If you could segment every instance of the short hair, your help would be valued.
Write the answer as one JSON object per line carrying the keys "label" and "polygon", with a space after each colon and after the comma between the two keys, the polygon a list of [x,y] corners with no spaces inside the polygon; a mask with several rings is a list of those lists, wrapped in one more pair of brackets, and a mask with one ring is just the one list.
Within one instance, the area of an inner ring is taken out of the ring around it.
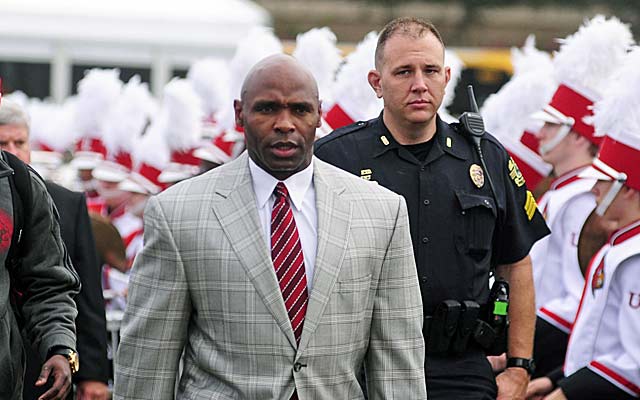
{"label": "short hair", "polygon": [[18,125],[26,127],[29,131],[30,120],[28,115],[25,110],[21,107],[19,103],[7,99],[3,99],[0,103],[0,126],[5,125]]}
{"label": "short hair", "polygon": [[444,42],[440,34],[435,25],[430,22],[414,17],[401,17],[393,20],[386,24],[379,35],[375,52],[375,65],[377,69],[382,63],[384,47],[389,39],[395,35],[401,35],[417,39],[425,36],[425,34],[429,33],[433,34],[442,45],[443,49],[445,48]]}

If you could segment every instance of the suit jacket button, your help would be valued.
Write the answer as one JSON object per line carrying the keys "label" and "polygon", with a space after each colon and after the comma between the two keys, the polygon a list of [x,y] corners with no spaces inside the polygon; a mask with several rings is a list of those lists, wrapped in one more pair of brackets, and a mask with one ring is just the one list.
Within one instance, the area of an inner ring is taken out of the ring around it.
{"label": "suit jacket button", "polygon": [[297,362],[295,363],[293,368],[295,372],[299,372],[302,368],[303,367],[301,363]]}

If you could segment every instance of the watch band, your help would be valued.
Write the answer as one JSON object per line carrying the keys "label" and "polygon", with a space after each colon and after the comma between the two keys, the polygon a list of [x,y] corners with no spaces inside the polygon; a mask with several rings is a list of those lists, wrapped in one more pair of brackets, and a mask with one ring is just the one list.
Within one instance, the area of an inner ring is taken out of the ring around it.
{"label": "watch band", "polygon": [[522,368],[526,370],[529,375],[533,375],[535,371],[535,363],[533,359],[522,358],[518,357],[509,357],[507,360],[507,368],[514,367]]}

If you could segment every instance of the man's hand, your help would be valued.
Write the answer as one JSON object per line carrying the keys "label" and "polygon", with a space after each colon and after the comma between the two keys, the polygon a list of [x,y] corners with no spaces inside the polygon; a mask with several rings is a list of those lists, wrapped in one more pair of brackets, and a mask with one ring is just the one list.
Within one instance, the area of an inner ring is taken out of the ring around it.
{"label": "man's hand", "polygon": [[98,381],[92,381],[88,380],[77,383],[77,400],[108,400],[108,388],[106,384],[102,382]]}
{"label": "man's hand", "polygon": [[549,396],[545,397],[545,400],[567,400],[567,399],[562,390],[563,389],[557,388],[559,389],[554,390]]}
{"label": "man's hand", "polygon": [[65,399],[71,388],[72,376],[70,365],[68,360],[63,355],[54,355],[45,362],[42,368],[39,376],[34,386],[42,386],[47,382],[50,376],[53,378],[53,383],[51,388],[41,396],[38,400],[60,400]]}
{"label": "man's hand", "polygon": [[550,379],[546,377],[543,377],[532,380],[529,384],[527,388],[526,395],[526,400],[541,400],[545,398],[545,396],[553,390],[553,385]]}
{"label": "man's hand", "polygon": [[497,376],[496,380],[498,388],[498,395],[497,400],[525,400],[525,395],[529,381],[529,375],[525,369],[516,367],[511,367],[506,369]]}

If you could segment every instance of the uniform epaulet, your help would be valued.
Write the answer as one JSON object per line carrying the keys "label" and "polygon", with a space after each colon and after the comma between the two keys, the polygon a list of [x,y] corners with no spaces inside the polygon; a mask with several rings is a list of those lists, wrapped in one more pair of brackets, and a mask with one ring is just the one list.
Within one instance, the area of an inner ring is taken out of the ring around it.
{"label": "uniform epaulet", "polygon": [[464,134],[462,131],[462,127],[460,123],[458,122],[451,122],[453,123],[448,123],[448,124],[452,129],[456,131],[456,133],[460,134],[464,136]]}
{"label": "uniform epaulet", "polygon": [[500,141],[492,134],[489,132],[485,132],[485,134],[483,138],[484,139],[492,143],[497,146],[502,148],[504,147]]}
{"label": "uniform epaulet", "polygon": [[369,125],[371,121],[359,121],[354,123],[337,129],[328,135],[320,139],[315,142],[315,147],[317,148],[322,145],[336,139],[348,134],[358,131],[365,128]]}

